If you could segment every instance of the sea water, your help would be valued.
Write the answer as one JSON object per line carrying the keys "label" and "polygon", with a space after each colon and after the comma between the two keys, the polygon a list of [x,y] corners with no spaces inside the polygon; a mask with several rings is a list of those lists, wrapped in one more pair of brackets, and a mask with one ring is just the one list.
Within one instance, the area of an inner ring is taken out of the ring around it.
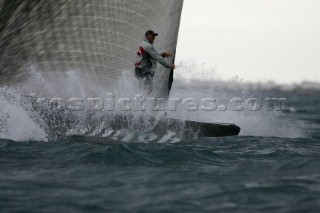
{"label": "sea water", "polygon": [[304,93],[279,91],[276,87],[271,90],[249,91],[230,91],[223,89],[200,88],[191,84],[184,88],[175,84],[170,97],[193,98],[207,97],[215,98],[218,106],[223,104],[228,108],[231,99],[240,97],[244,99],[255,98],[263,100],[268,97],[288,99],[291,105],[281,111],[253,110],[234,111],[218,108],[214,111],[187,111],[186,109],[168,112],[166,116],[210,122],[226,122],[238,124],[242,129],[240,136],[219,138],[196,138],[189,140],[171,141],[158,143],[160,139],[151,142],[138,140],[126,142],[121,138],[95,137],[93,132],[87,137],[84,131],[72,131],[62,137],[51,139],[47,134],[47,127],[37,117],[36,113],[28,111],[20,92],[10,88],[1,88],[0,135],[0,212],[185,212],[318,212],[320,205],[320,101],[319,92]]}

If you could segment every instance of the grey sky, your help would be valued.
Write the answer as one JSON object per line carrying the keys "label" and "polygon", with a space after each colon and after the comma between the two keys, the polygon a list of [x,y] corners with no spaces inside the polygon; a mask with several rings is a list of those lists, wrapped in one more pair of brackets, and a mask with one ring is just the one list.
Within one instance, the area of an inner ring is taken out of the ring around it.
{"label": "grey sky", "polygon": [[193,60],[200,64],[204,62],[211,67],[217,66],[219,73],[226,78],[238,76],[247,81],[263,81],[271,79],[280,83],[299,82],[303,80],[320,81],[320,0],[185,0],[178,45],[177,61],[188,61]]}

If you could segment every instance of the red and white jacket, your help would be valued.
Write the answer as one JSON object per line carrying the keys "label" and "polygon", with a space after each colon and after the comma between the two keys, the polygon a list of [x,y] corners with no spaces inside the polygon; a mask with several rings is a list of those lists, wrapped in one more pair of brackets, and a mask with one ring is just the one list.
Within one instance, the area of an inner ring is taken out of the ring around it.
{"label": "red and white jacket", "polygon": [[136,68],[141,69],[141,75],[149,74],[154,75],[154,73],[156,69],[157,62],[158,62],[165,67],[169,69],[172,68],[170,64],[166,62],[162,55],[155,49],[153,45],[149,40],[145,38],[139,47],[138,51],[137,52],[137,59],[135,65]]}

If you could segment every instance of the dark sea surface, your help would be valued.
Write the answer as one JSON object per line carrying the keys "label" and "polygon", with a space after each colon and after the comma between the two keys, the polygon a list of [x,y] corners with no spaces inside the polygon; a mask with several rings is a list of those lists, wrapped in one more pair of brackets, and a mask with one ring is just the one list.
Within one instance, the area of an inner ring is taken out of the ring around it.
{"label": "dark sea surface", "polygon": [[143,212],[320,212],[320,98],[318,94],[309,95],[291,96],[293,110],[283,117],[289,116],[292,122],[298,121],[304,123],[300,130],[305,136],[296,138],[280,137],[245,136],[218,138],[202,138],[173,144],[141,143],[124,143],[95,138],[75,137],[64,138],[53,142],[37,142],[29,141],[17,142],[0,139],[0,212]]}

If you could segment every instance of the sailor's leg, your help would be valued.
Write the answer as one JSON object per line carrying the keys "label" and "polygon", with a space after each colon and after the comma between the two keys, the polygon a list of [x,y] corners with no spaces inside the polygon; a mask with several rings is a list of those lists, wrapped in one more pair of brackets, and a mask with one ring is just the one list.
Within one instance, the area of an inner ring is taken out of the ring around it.
{"label": "sailor's leg", "polygon": [[146,77],[145,86],[144,92],[146,96],[148,96],[152,93],[153,89],[153,84],[152,80],[153,82],[153,77],[151,75],[147,75]]}
{"label": "sailor's leg", "polygon": [[153,77],[149,74],[146,75],[140,78],[140,90],[143,94],[144,96],[148,96],[152,93],[153,89],[153,81],[152,83]]}

